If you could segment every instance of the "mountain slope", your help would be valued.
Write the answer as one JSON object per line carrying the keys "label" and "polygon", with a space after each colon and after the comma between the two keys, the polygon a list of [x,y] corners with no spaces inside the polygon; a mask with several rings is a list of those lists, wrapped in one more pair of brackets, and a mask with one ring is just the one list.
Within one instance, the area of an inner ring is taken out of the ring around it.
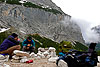
{"label": "mountain slope", "polygon": [[[39,34],[46,37],[58,42],[61,42],[62,40],[69,41],[78,41],[82,43],[84,43],[84,41],[79,26],[71,21],[70,20],[71,16],[66,14],[61,11],[61,9],[55,5],[51,0],[45,1],[47,0],[34,0],[34,3],[33,0],[32,1],[32,4],[31,2],[25,3],[24,6],[22,6],[18,3],[19,4],[11,4],[14,2],[12,2],[8,4],[6,4],[1,2],[0,5],[0,26],[1,26],[9,28],[13,27],[14,28],[19,31],[16,33],[22,33],[23,35],[30,34],[38,33]],[[64,19],[66,15],[66,21],[64,22],[60,22]],[[44,8],[45,3],[46,4],[51,7],[48,7]],[[55,7],[50,6],[49,4],[51,4],[55,6]],[[41,1],[43,5],[38,4],[40,3]],[[24,38],[24,37],[19,35],[19,36]],[[31,5],[29,4],[31,3]]]}

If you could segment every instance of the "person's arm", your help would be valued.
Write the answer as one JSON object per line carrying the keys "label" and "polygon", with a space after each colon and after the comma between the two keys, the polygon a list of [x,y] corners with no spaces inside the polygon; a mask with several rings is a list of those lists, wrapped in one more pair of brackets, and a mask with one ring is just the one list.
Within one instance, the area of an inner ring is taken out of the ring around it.
{"label": "person's arm", "polygon": [[27,44],[25,44],[25,40],[26,41],[25,39],[22,43],[22,46],[27,46]]}
{"label": "person's arm", "polygon": [[36,41],[32,40],[32,47],[35,47],[35,42]]}
{"label": "person's arm", "polygon": [[8,40],[9,40],[17,45],[19,45],[20,41],[14,40],[14,38],[8,38]]}

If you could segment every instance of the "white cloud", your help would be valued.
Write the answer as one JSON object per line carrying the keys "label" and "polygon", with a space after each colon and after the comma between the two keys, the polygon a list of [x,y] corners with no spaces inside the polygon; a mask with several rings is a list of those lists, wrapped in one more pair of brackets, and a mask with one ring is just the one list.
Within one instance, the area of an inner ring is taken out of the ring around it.
{"label": "white cloud", "polygon": [[[80,26],[83,37],[86,43],[97,42],[99,42],[99,35],[93,30],[91,30],[92,26],[89,22],[83,20],[72,18],[72,20]],[[84,22],[85,22],[85,23],[84,24]]]}
{"label": "white cloud", "polygon": [[95,26],[99,24],[100,24],[100,18],[99,20],[100,16],[100,9],[99,8],[100,4],[100,0],[51,0],[54,2],[60,7],[61,7],[62,10],[67,14],[71,15],[71,16],[76,18],[85,20],[90,22]]}

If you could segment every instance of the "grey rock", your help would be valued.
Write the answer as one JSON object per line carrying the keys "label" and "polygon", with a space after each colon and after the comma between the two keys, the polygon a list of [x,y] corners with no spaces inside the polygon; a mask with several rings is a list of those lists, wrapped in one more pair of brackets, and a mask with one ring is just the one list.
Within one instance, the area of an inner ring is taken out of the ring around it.
{"label": "grey rock", "polygon": [[61,60],[59,60],[58,65],[58,67],[68,67],[68,65],[65,61]]}
{"label": "grey rock", "polygon": [[[54,40],[52,41],[61,42],[62,40],[71,41],[78,41],[82,43],[84,43],[83,37],[82,36],[81,31],[78,25],[74,23],[71,21],[70,20],[71,16],[68,15],[63,13],[59,7],[58,7],[50,0],[29,0],[35,3],[36,4],[37,2],[38,6],[40,2],[41,3],[44,5],[47,5],[62,12],[62,14],[55,14],[51,12],[44,11],[43,9],[35,8],[23,7],[25,6],[17,5],[5,4],[5,5],[1,3],[0,4],[0,25],[3,25],[3,27],[8,27],[6,28],[14,27],[17,31],[18,29],[17,33],[21,34],[21,36],[19,35],[21,37],[22,37],[27,34],[32,34],[37,33],[48,38]],[[60,21],[65,19],[64,18],[66,15],[67,17],[67,19],[66,24],[62,24],[64,23]]]}
{"label": "grey rock", "polygon": [[4,60],[6,58],[4,56],[0,54],[0,60]]}

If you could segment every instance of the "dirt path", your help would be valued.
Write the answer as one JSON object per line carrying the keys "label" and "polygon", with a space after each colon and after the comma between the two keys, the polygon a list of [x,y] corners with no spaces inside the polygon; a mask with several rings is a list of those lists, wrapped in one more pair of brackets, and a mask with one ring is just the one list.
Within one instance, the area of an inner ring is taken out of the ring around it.
{"label": "dirt path", "polygon": [[18,63],[8,62],[4,63],[10,65],[10,67],[56,67],[56,63],[52,63],[47,61],[47,59],[42,59],[38,60],[34,60],[33,63],[28,64],[26,63]]}

